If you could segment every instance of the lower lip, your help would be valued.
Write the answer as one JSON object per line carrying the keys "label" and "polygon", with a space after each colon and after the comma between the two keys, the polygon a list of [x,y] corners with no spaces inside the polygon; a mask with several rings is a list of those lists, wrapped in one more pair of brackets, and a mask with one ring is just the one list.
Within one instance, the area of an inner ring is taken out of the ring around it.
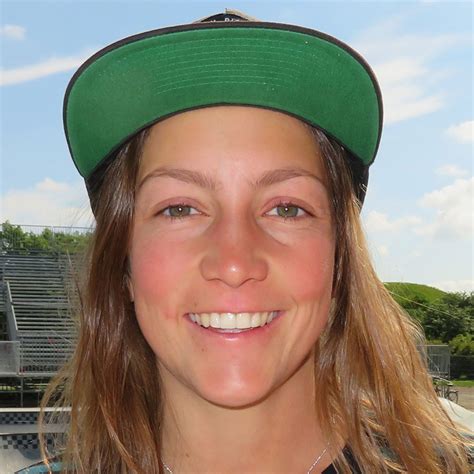
{"label": "lower lip", "polygon": [[209,328],[205,328],[194,322],[190,318],[187,313],[185,317],[192,326],[204,336],[209,336],[220,340],[231,341],[244,341],[267,336],[271,334],[278,325],[284,312],[278,310],[277,314],[270,323],[248,330],[243,330],[240,332],[227,332],[224,330],[213,328],[210,325]]}

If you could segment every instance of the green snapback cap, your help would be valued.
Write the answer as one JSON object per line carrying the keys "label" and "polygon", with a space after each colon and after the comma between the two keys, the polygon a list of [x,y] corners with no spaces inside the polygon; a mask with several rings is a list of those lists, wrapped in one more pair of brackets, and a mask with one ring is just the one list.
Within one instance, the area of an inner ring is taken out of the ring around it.
{"label": "green snapback cap", "polygon": [[375,158],[381,137],[383,113],[381,93],[375,76],[368,64],[355,50],[333,37],[315,30],[294,25],[257,21],[240,13],[228,11],[188,24],[162,28],[127,37],[104,48],[92,56],[79,68],[70,81],[66,91],[63,110],[64,129],[72,158],[80,174],[84,177],[89,194],[120,147],[141,130],[161,120],[183,111],[214,105],[248,105],[277,110],[291,115],[317,127],[333,138],[348,151],[358,198],[363,203],[368,177],[368,168]]}

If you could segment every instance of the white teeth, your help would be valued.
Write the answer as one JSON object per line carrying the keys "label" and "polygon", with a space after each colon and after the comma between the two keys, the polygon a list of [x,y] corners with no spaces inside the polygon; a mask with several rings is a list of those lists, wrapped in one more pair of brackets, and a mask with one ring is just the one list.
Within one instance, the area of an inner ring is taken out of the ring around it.
{"label": "white teeth", "polygon": [[236,316],[231,313],[227,313],[220,316],[220,325],[221,329],[235,329],[236,325]]}
{"label": "white teeth", "polygon": [[245,329],[251,327],[250,320],[250,314],[248,313],[240,313],[236,319],[236,328],[239,329]]}
{"label": "white teeth", "polygon": [[260,326],[261,322],[260,314],[258,313],[254,314],[253,313],[251,320],[251,327],[256,327]]}
{"label": "white teeth", "polygon": [[210,318],[210,326],[214,328],[220,328],[220,321],[219,314],[217,313],[211,313]]}
{"label": "white teeth", "polygon": [[277,310],[273,312],[247,313],[202,313],[200,314],[190,313],[189,316],[192,321],[202,326],[207,328],[210,326],[217,329],[246,329],[260,327],[270,323],[274,319],[277,314]]}

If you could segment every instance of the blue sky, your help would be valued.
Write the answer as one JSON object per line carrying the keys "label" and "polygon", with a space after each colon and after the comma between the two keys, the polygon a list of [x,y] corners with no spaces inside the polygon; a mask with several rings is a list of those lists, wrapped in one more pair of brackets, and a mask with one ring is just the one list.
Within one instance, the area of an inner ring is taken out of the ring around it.
{"label": "blue sky", "polygon": [[165,26],[189,22],[232,7],[263,20],[298,24],[328,33],[350,44],[368,60],[379,79],[384,100],[385,124],[378,156],[371,170],[368,192],[362,215],[375,265],[382,280],[424,283],[451,291],[473,290],[473,258],[472,239],[473,215],[473,68],[473,7],[471,2],[402,1],[331,1],[251,1],[172,1],[1,1],[0,18],[1,62],[1,188],[2,202],[0,220],[19,224],[83,226],[92,224],[84,186],[69,156],[62,126],[62,102],[67,83],[80,64],[95,52],[110,43],[129,35]]}

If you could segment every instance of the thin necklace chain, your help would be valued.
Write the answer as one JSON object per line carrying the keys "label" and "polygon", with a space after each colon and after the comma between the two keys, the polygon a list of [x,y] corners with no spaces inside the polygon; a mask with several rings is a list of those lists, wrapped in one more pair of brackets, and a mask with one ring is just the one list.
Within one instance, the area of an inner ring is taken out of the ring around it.
{"label": "thin necklace chain", "polygon": [[[319,462],[322,458],[329,448],[329,442],[321,453],[315,460],[307,472],[307,474],[310,474],[314,468]],[[168,467],[166,463],[163,462],[163,465],[165,469],[170,473],[168,474],[173,474],[173,471]]]}

